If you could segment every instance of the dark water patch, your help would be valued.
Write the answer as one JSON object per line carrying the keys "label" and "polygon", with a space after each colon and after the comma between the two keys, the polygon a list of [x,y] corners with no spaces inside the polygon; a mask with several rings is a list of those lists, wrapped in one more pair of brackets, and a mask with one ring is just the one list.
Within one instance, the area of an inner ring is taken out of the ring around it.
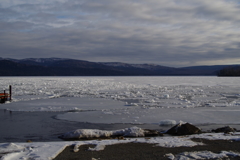
{"label": "dark water patch", "polygon": [[[65,133],[73,130],[80,129],[93,129],[110,130],[114,130],[127,128],[135,126],[145,129],[152,129],[160,131],[165,131],[171,128],[171,126],[160,126],[157,124],[121,124],[123,123],[115,124],[100,124],[81,122],[73,122],[64,120],[60,120],[53,118],[57,115],[66,112],[31,112],[13,111],[11,112],[0,108],[0,143],[7,142],[25,142],[29,140],[34,142],[55,141],[63,141],[57,137]],[[210,131],[214,129],[222,127],[227,125],[217,124],[200,124],[195,126],[200,127],[203,131]],[[240,130],[240,124],[226,124],[239,130]]]}
{"label": "dark water patch", "polygon": [[63,113],[65,112],[32,112],[12,111],[12,112],[0,109],[0,126],[1,130],[0,135],[0,142],[25,142],[29,140],[37,142],[38,141],[63,141],[57,137],[62,134],[73,130],[80,129],[91,129],[112,130],[126,128],[134,126],[138,126],[144,128],[158,128],[158,125],[150,125],[144,124],[146,125],[123,124],[99,124],[80,122],[74,122],[62,120],[58,120],[54,118],[57,114]]}

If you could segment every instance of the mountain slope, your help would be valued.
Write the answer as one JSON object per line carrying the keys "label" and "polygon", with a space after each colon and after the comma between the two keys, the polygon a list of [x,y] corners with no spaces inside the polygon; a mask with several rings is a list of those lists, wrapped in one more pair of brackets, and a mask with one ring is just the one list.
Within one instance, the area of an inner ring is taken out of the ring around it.
{"label": "mountain slope", "polygon": [[34,76],[43,75],[48,76],[52,75],[52,71],[43,66],[38,66],[25,64],[19,63],[13,61],[5,60],[0,60],[0,76]]}
{"label": "mountain slope", "polygon": [[230,65],[201,66],[197,66],[178,68],[168,67],[159,65],[151,64],[132,64],[116,62],[92,62],[80,60],[71,59],[53,58],[31,58],[18,60],[16,59],[6,59],[0,58],[0,76],[141,76],[159,76],[190,75],[218,75],[219,71],[229,66]]}

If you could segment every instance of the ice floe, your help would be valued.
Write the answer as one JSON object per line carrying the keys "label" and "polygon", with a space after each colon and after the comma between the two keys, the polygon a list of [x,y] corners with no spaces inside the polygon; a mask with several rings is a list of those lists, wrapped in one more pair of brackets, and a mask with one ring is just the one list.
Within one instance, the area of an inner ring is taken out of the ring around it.
{"label": "ice floe", "polygon": [[[194,107],[204,107],[222,106],[226,107],[231,106],[239,106],[239,100],[240,96],[239,91],[240,86],[237,78],[230,78],[226,79],[218,77],[26,77],[0,77],[0,87],[3,88],[12,85],[13,91],[13,102],[38,100],[42,100],[63,97],[85,97],[111,99],[124,102],[133,106],[149,107],[172,108],[183,108],[187,106]],[[59,109],[49,107],[49,111],[61,110],[61,104]],[[47,108],[42,107],[43,111],[47,110]]]}
{"label": "ice floe", "polygon": [[0,77],[0,87],[4,88],[11,84],[13,89],[13,102],[1,105],[0,108],[15,111],[69,111],[69,113],[61,114],[56,118],[65,120],[95,123],[132,123],[136,124],[147,123],[151,123],[158,124],[161,120],[169,119],[177,121],[181,120],[190,122],[194,124],[201,123],[219,123],[223,124],[230,123],[239,124],[238,117],[240,110],[240,95],[239,93],[240,87],[238,78],[206,77]]}
{"label": "ice floe", "polygon": [[[236,107],[231,107],[226,108],[224,107],[217,108],[209,107],[185,108],[143,108],[125,108],[102,110],[98,110],[86,112],[70,112],[57,115],[57,119],[73,121],[79,122],[102,123],[108,124],[119,123],[145,124],[156,124],[165,125],[168,123],[172,123],[180,121],[180,120],[194,124],[240,124],[239,113],[240,115],[240,106]],[[170,118],[172,121],[164,121]],[[130,106],[125,106],[128,107]]]}

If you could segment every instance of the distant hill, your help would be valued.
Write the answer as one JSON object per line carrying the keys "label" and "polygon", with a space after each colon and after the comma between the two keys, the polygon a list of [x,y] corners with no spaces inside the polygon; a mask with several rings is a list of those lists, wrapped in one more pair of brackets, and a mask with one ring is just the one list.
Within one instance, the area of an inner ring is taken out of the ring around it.
{"label": "distant hill", "polygon": [[163,66],[154,64],[132,64],[116,62],[92,62],[80,60],[73,59],[51,58],[35,58],[21,59],[21,60],[5,58],[0,58],[0,76],[167,76],[182,75],[186,76],[209,75],[217,75],[223,69],[232,65],[228,65],[210,66],[198,66],[178,68],[170,67]]}
{"label": "distant hill", "polygon": [[53,62],[48,64],[44,63],[40,64],[41,63],[33,64],[28,61],[27,64],[24,60],[24,62],[16,62],[8,60],[0,60],[0,76],[94,76],[99,76],[120,75],[125,75],[121,71],[109,69],[107,67],[103,66],[95,66],[90,63],[89,64],[84,63],[81,66],[82,62],[76,63],[75,61],[71,61],[67,60]]}

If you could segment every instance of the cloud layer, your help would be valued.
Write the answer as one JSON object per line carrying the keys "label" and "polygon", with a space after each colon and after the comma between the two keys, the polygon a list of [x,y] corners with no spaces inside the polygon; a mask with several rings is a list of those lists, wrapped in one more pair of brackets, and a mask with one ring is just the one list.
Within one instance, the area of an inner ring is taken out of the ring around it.
{"label": "cloud layer", "polygon": [[132,63],[152,63],[170,66],[184,66],[208,64],[219,64],[240,63],[240,43],[239,39],[240,35],[240,0],[216,0],[212,1],[206,0],[147,0],[123,0],[119,1],[105,0],[31,0],[1,0],[0,5],[0,43],[1,57],[18,58],[43,57],[41,58],[50,57],[70,58],[94,61],[116,61]]}

